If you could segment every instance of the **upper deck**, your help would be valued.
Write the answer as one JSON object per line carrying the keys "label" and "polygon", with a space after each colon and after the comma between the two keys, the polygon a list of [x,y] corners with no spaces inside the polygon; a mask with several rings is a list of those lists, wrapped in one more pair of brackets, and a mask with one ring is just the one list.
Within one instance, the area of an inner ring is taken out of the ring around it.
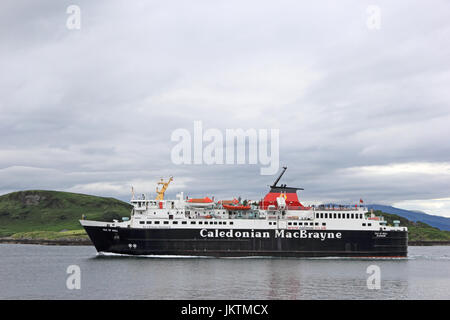
{"label": "upper deck", "polygon": [[277,185],[287,168],[283,166],[283,170],[262,201],[240,203],[236,199],[232,201],[215,201],[207,197],[203,199],[187,199],[182,192],[176,195],[176,199],[168,200],[164,199],[164,193],[172,180],[172,176],[166,183],[162,179],[158,184],[163,186],[161,190],[156,189],[157,195],[156,199],[147,199],[144,195],[138,199],[134,199],[134,190],[131,202],[133,208],[130,221],[122,222],[115,222],[122,226],[142,228],[159,228],[163,227],[172,228],[202,228],[212,225],[219,228],[227,227],[252,229],[267,228],[288,228],[296,229],[301,228],[355,230],[391,230],[406,231],[406,227],[399,227],[397,223],[394,227],[388,226],[383,217],[377,217],[365,207],[361,206],[326,205],[314,206],[305,206],[298,200],[297,191],[304,188],[288,187],[284,185]]}
{"label": "upper deck", "polygon": [[370,213],[366,207],[332,206],[291,207],[262,209],[257,204],[252,204],[248,210],[235,210],[225,209],[219,202],[214,202],[206,206],[200,207],[195,204],[188,204],[181,195],[175,200],[160,200],[138,199],[132,200],[133,209],[130,222],[130,227],[143,228],[226,228],[261,229],[290,229],[345,230],[383,230],[406,231],[407,227],[388,226],[383,217]]}

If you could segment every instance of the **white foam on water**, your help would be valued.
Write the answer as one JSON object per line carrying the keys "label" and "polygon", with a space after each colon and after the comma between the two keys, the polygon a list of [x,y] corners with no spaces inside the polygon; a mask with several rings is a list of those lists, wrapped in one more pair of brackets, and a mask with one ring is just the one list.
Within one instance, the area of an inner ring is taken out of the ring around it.
{"label": "white foam on water", "polygon": [[[124,257],[145,258],[168,259],[179,259],[177,258],[186,259],[206,258],[211,259],[285,259],[308,260],[404,260],[415,259],[409,256],[407,257],[338,257],[340,256],[332,257],[289,257],[267,256],[250,256],[228,257],[203,256],[189,255],[139,255],[123,254],[107,252],[98,252],[96,256],[117,257]],[[450,257],[446,258],[450,259]]]}
{"label": "white foam on water", "polygon": [[450,256],[439,256],[425,255],[417,254],[415,255],[411,255],[410,254],[409,259],[414,260],[450,260]]}
{"label": "white foam on water", "polygon": [[164,258],[212,258],[214,257],[206,256],[201,256],[181,255],[140,255],[122,254],[107,252],[99,252],[98,251],[97,256],[105,256],[110,257],[108,256],[114,257],[112,256],[123,257],[146,258],[159,258],[157,259]]}

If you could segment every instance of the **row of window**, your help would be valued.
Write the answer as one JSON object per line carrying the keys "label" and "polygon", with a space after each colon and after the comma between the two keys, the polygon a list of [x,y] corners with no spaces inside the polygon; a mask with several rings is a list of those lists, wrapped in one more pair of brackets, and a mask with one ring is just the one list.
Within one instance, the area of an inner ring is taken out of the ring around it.
{"label": "row of window", "polygon": [[[232,225],[235,223],[232,221],[228,221],[230,222],[224,221],[198,221],[199,226],[200,225],[225,225],[230,224],[228,225]],[[138,223],[143,224],[153,224],[157,225],[160,224],[160,221],[156,220],[156,221],[149,220],[147,221],[141,221]],[[179,221],[174,220],[170,222],[174,225],[177,225]],[[191,226],[192,225],[196,225],[197,221],[190,221]],[[186,223],[187,225],[187,221],[181,221],[181,224],[185,225]],[[163,221],[163,224],[169,224],[169,221]]]}
{"label": "row of window", "polygon": [[362,213],[358,214],[352,213],[316,213],[316,218],[325,219],[363,219],[363,215]]}
{"label": "row of window", "polygon": [[[153,206],[157,206],[159,203],[155,201],[152,201],[148,202],[132,202],[138,205],[136,206],[138,207],[144,207]],[[166,204],[171,206],[173,209],[175,203],[172,201],[167,201]]]}
{"label": "row of window", "polygon": [[[317,222],[288,222],[288,226],[319,226],[319,223]],[[269,222],[269,225],[276,225],[276,222]],[[326,223],[324,222],[323,221],[322,226],[326,226]]]}
{"label": "row of window", "polygon": [[[228,221],[198,221],[199,226],[200,225],[228,225],[226,224],[232,225],[235,223],[232,221],[226,222]],[[293,225],[294,226],[318,226],[319,224],[318,222],[312,223],[314,222],[307,223],[309,222],[288,222],[289,226]],[[147,221],[141,221],[138,223],[143,224],[153,224],[158,225],[162,222],[157,220],[155,221],[149,220]],[[173,225],[177,225],[179,221],[173,220],[175,221],[171,221]],[[194,225],[198,222],[196,221],[190,221],[190,224]],[[269,225],[276,225],[276,222],[269,222]],[[163,221],[163,224],[169,224],[169,221]],[[181,224],[187,224],[187,221],[181,221]],[[326,223],[322,223],[322,226],[326,226]]]}
{"label": "row of window", "polygon": [[[288,225],[301,226],[319,226],[319,223],[318,222],[312,223],[314,222],[288,222]],[[326,223],[324,222],[323,221],[322,226],[326,226]]]}
{"label": "row of window", "polygon": [[[214,213],[210,211],[208,212],[198,212],[196,211],[193,213],[198,214],[210,214],[210,215]],[[181,214],[184,212],[176,211],[176,214]],[[218,213],[225,214],[225,212],[213,212],[216,214]],[[185,211],[185,213],[189,215],[190,213],[190,211]],[[171,212],[169,211],[167,211],[167,214],[171,214]],[[156,215],[156,213],[158,212],[154,211],[154,215]],[[162,213],[162,211],[160,211],[157,213]],[[142,212],[139,213],[142,214]],[[174,213],[173,211],[172,214]]]}
{"label": "row of window", "polygon": [[[232,221],[198,221],[199,226],[200,225],[225,225],[230,224],[228,225],[232,225],[235,223]],[[288,222],[289,227],[290,226],[319,226],[319,222]],[[160,221],[154,221],[148,220],[150,221],[141,221],[138,223],[143,224],[153,224],[158,225],[162,222]],[[179,221],[173,220],[175,221],[171,221],[172,225],[177,225]],[[194,225],[198,222],[196,221],[190,221],[190,225]],[[276,222],[273,222],[269,221],[269,225],[276,225]],[[183,225],[187,224],[187,221],[180,221]],[[163,221],[163,224],[169,224],[169,221]],[[322,226],[326,226],[326,222],[322,222]],[[367,222],[367,226],[371,226],[372,224]],[[362,226],[366,226],[366,223],[362,223]]]}

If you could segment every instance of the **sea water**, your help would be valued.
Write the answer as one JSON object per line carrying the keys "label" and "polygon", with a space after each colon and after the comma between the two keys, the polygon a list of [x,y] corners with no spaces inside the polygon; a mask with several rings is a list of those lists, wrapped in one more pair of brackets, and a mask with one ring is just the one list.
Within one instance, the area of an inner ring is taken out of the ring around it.
{"label": "sea water", "polygon": [[[93,246],[52,246],[9,244],[0,244],[0,299],[446,299],[450,299],[450,246],[409,247],[409,257],[404,259],[304,258],[219,258],[183,257],[139,257],[98,255]],[[379,289],[370,286],[373,268],[379,271]],[[79,270],[79,290],[68,284],[74,276],[71,270]]]}

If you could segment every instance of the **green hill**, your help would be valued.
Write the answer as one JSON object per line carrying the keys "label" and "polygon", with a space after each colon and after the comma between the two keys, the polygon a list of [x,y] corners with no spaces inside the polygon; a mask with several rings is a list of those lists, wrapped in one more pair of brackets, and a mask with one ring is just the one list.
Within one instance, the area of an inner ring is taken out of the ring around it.
{"label": "green hill", "polygon": [[35,190],[31,190],[12,193],[0,196],[0,237],[4,237],[19,233],[30,233],[31,237],[34,234],[44,235],[43,231],[50,232],[46,234],[49,237],[56,236],[51,232],[59,232],[63,231],[63,234],[79,234],[76,232],[70,232],[70,230],[78,230],[82,229],[79,222],[83,214],[90,220],[109,221],[130,215],[131,205],[117,199],[93,196],[66,192]]}
{"label": "green hill", "polygon": [[450,231],[444,231],[419,221],[417,222],[413,222],[403,217],[393,214],[389,214],[381,211],[375,210],[374,214],[383,216],[389,225],[393,225],[394,220],[400,220],[400,226],[404,226],[408,227],[408,235],[409,241],[450,241]]}

